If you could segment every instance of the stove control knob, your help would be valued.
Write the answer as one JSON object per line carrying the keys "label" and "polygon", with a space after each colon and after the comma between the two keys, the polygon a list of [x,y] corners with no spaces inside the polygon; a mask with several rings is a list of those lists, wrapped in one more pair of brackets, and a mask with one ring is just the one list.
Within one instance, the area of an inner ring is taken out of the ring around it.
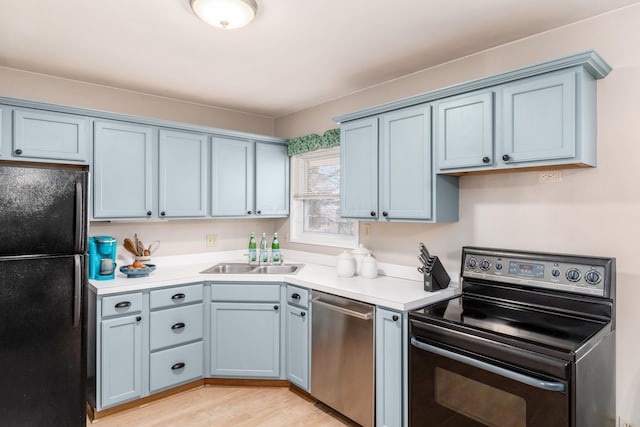
{"label": "stove control knob", "polygon": [[588,284],[592,285],[596,285],[597,284],[601,281],[601,276],[599,275],[601,274],[596,271],[590,271],[585,274],[585,280]]}
{"label": "stove control knob", "polygon": [[560,276],[561,273],[559,269],[555,268],[551,271],[551,275],[556,278]]}
{"label": "stove control knob", "polygon": [[503,268],[503,264],[500,262],[496,262],[495,267],[496,270],[501,271]]}
{"label": "stove control knob", "polygon": [[467,260],[467,267],[471,269],[475,269],[477,265],[477,262],[475,258],[472,257]]}
{"label": "stove control knob", "polygon": [[491,266],[491,264],[489,260],[485,259],[481,262],[480,267],[481,269],[485,271],[489,270],[489,269]]}
{"label": "stove control knob", "polygon": [[567,270],[566,275],[565,273],[567,279],[571,282],[576,282],[580,280],[581,276],[581,274],[579,270],[575,268],[570,268],[572,269]]}

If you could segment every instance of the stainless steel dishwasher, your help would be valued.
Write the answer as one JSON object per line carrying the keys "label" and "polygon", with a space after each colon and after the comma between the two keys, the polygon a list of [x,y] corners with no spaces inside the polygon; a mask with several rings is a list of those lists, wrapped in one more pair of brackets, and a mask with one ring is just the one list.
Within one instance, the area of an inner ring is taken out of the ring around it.
{"label": "stainless steel dishwasher", "polygon": [[375,306],[324,293],[312,291],[312,360],[311,393],[318,400],[356,422],[366,427],[374,425],[374,405],[375,399],[374,328]]}

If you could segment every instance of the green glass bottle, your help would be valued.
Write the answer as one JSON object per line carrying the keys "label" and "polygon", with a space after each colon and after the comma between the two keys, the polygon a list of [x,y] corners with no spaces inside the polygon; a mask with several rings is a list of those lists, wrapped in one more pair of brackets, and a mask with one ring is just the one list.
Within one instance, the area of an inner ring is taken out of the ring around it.
{"label": "green glass bottle", "polygon": [[271,248],[271,252],[272,262],[275,263],[280,263],[280,247],[277,232],[274,235]]}
{"label": "green glass bottle", "polygon": [[257,260],[257,252],[256,241],[255,237],[254,232],[251,232],[250,236],[249,245],[249,261],[252,262],[256,262]]}

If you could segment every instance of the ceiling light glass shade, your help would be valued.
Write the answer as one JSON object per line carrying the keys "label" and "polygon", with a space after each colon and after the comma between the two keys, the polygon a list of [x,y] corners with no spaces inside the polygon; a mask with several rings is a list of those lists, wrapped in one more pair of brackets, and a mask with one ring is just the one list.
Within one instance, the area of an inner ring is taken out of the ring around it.
{"label": "ceiling light glass shade", "polygon": [[243,27],[249,23],[254,19],[257,9],[257,3],[253,0],[191,0],[191,6],[198,17],[210,25],[224,29],[231,29]]}

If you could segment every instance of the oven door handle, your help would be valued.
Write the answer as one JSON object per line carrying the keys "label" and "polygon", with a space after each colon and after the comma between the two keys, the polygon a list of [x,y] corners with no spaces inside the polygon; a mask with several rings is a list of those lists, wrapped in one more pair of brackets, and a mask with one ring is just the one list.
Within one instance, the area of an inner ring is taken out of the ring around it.
{"label": "oven door handle", "polygon": [[547,391],[558,392],[565,392],[567,386],[563,383],[546,381],[516,372],[500,367],[456,353],[444,349],[420,342],[416,338],[412,337],[411,344],[415,347],[453,360],[482,369],[501,376]]}

